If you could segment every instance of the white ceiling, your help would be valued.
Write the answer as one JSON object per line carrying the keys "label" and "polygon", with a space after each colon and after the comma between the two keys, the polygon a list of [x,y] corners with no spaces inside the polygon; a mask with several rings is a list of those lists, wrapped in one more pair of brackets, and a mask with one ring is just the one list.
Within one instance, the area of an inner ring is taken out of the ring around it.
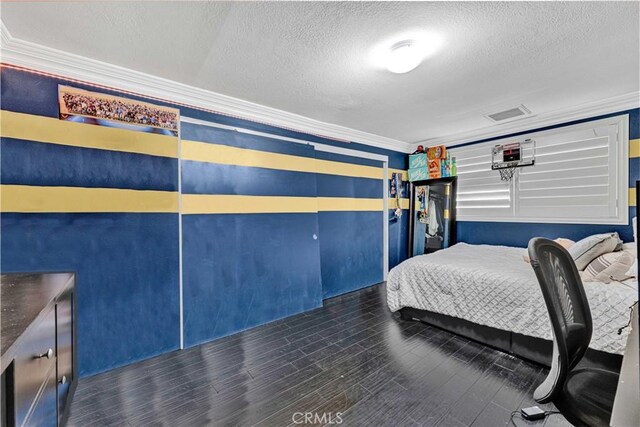
{"label": "white ceiling", "polygon": [[[524,103],[534,114],[543,114],[630,93],[639,90],[639,2],[514,2],[398,2],[394,3],[342,2],[250,3],[196,2],[45,2],[1,2],[1,18],[13,37],[323,121],[408,142],[419,141],[493,126],[483,115]],[[424,30],[441,35],[445,46],[411,73],[398,75],[373,66],[369,53],[379,42],[403,40],[403,34]]]}

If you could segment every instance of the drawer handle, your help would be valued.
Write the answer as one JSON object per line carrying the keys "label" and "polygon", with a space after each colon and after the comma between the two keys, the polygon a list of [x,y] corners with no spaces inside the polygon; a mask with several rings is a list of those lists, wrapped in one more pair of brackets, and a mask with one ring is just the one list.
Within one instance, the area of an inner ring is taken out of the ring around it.
{"label": "drawer handle", "polygon": [[63,385],[67,383],[67,379],[66,376],[63,375],[59,382]]}
{"label": "drawer handle", "polygon": [[39,355],[35,356],[35,358],[42,358],[47,357],[45,358],[50,359],[52,358],[54,354],[53,349],[49,348],[46,352]]}

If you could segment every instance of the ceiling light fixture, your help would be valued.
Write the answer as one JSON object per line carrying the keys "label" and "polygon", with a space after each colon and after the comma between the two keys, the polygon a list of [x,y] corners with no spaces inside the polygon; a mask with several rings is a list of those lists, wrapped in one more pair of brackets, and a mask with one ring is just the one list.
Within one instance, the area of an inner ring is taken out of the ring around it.
{"label": "ceiling light fixture", "polygon": [[423,60],[437,51],[442,46],[442,38],[435,34],[422,32],[404,33],[405,36],[398,41],[399,37],[392,40],[388,39],[374,47],[372,51],[372,60],[377,67],[384,68],[393,73],[406,73],[418,67]]}
{"label": "ceiling light fixture", "polygon": [[416,42],[412,40],[404,40],[393,45],[388,56],[386,67],[388,70],[394,73],[406,73],[414,69],[422,62],[423,58],[422,52],[419,50]]}

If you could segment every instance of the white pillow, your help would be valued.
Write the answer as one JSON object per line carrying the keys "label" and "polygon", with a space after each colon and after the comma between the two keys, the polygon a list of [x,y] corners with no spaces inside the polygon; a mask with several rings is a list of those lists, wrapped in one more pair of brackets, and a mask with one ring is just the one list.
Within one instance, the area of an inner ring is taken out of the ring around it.
{"label": "white pillow", "polygon": [[[630,244],[625,244],[625,250],[630,250],[632,249],[635,254],[635,259],[632,265],[626,273],[628,276],[638,278],[638,271],[637,248],[637,217],[634,217],[632,220],[634,243]],[[632,244],[633,248],[630,247]]]}
{"label": "white pillow", "polygon": [[630,277],[635,277],[637,280],[638,274],[638,262],[637,258],[636,258],[631,266],[626,273],[626,275]]}
{"label": "white pillow", "polygon": [[615,251],[618,247],[622,250],[622,243],[616,231],[612,233],[598,234],[587,237],[573,244],[568,250],[575,262],[578,270],[582,271],[595,259],[601,255]]}
{"label": "white pillow", "polygon": [[[556,238],[554,241],[559,244],[566,249],[569,249],[575,242],[569,239],[563,238]],[[530,258],[528,253],[528,249],[525,249],[523,255],[523,259],[526,263],[530,263]]]}
{"label": "white pillow", "polygon": [[631,277],[627,273],[633,263],[634,257],[630,252],[624,251],[605,253],[598,257],[590,263],[582,273],[581,275],[583,282],[596,282],[609,283],[613,281],[624,281]]}

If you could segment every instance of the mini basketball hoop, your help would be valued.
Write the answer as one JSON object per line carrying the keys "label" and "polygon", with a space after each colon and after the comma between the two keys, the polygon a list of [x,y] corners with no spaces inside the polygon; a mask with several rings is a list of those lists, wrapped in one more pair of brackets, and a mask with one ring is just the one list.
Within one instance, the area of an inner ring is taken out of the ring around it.
{"label": "mini basketball hoop", "polygon": [[526,166],[533,166],[535,163],[535,141],[528,139],[521,142],[508,143],[508,144],[495,145],[492,149],[492,170],[498,170],[502,181],[511,182],[516,174],[518,168]]}
{"label": "mini basketball hoop", "polygon": [[502,181],[511,181],[513,178],[517,169],[517,166],[507,166],[507,167],[499,169],[498,169]]}

